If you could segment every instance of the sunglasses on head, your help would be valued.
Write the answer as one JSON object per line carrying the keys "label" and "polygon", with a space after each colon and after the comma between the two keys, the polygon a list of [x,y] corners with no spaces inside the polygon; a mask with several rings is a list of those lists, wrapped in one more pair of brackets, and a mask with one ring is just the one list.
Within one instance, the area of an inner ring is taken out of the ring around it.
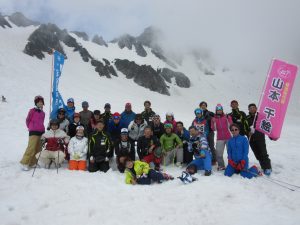
{"label": "sunglasses on head", "polygon": [[235,129],[231,129],[231,132],[238,131],[238,129],[236,127]]}

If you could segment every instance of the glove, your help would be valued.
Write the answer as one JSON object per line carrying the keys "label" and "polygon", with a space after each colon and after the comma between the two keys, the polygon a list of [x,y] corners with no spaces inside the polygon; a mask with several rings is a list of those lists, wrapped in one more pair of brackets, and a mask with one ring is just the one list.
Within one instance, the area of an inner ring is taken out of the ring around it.
{"label": "glove", "polygon": [[147,178],[148,175],[144,173],[139,177],[142,178]]}
{"label": "glove", "polygon": [[108,156],[107,158],[106,156],[105,161],[108,162],[109,160]]}
{"label": "glove", "polygon": [[255,129],[253,125],[251,127],[250,125],[250,130],[251,134],[254,134],[255,133]]}
{"label": "glove", "polygon": [[77,160],[81,158],[80,157],[79,153],[74,153],[73,156],[73,158]]}
{"label": "glove", "polygon": [[228,162],[229,166],[230,164],[235,170],[237,166],[237,165],[233,160],[229,159]]}
{"label": "glove", "polygon": [[205,158],[206,154],[205,155],[205,151],[201,150],[200,153],[200,158]]}
{"label": "glove", "polygon": [[192,147],[194,150],[197,149],[198,145],[197,143],[193,143],[192,146]]}
{"label": "glove", "polygon": [[64,141],[62,139],[58,139],[57,142],[59,144],[64,144]]}

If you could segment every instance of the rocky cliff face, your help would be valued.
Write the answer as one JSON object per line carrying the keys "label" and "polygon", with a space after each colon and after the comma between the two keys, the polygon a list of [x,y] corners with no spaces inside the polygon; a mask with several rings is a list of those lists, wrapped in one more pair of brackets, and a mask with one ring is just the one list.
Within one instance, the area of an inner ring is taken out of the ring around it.
{"label": "rocky cliff face", "polygon": [[5,27],[11,28],[12,28],[12,27],[4,17],[5,16],[2,16],[1,12],[0,14],[0,26],[3,28],[7,28]]}
{"label": "rocky cliff face", "polygon": [[21,12],[16,12],[14,13],[8,17],[11,22],[20,27],[24,27],[31,26],[31,25],[36,26],[40,25],[40,23],[35,21],[33,21],[24,16]]}

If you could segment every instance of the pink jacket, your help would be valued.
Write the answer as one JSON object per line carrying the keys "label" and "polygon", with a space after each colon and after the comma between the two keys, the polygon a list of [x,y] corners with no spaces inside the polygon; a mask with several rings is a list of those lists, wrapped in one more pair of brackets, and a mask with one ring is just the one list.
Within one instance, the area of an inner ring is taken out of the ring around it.
{"label": "pink jacket", "polygon": [[217,131],[217,140],[227,140],[231,138],[231,134],[229,128],[230,124],[232,124],[232,120],[231,116],[223,114],[222,116],[218,115],[216,115],[212,118],[211,123],[211,128],[213,131]]}
{"label": "pink jacket", "polygon": [[29,131],[32,131],[45,132],[44,121],[45,117],[45,113],[41,110],[39,110],[36,108],[32,108],[28,113],[26,120],[26,125]]}
{"label": "pink jacket", "polygon": [[177,129],[177,123],[174,119],[171,121],[166,120],[164,123],[165,124],[172,124],[173,127],[172,132],[175,133],[176,133]]}

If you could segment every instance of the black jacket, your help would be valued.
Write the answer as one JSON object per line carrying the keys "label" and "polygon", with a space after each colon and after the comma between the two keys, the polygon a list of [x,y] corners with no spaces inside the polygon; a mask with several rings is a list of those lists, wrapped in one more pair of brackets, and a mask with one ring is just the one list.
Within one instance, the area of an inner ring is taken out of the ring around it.
{"label": "black jacket", "polygon": [[113,156],[113,146],[111,142],[111,138],[110,138],[109,134],[104,131],[97,131],[91,135],[89,143],[89,157],[93,156],[96,162],[99,161],[97,162],[103,161],[106,157],[110,157],[109,158]]}
{"label": "black jacket", "polygon": [[123,142],[119,140],[117,142],[116,140],[115,147],[115,153],[117,157],[128,156],[130,157],[133,152],[135,152],[134,145],[133,145],[129,142],[131,141]]}
{"label": "black jacket", "polygon": [[203,115],[209,126],[209,132],[211,132],[212,131],[211,126],[211,121],[214,116],[214,113],[207,110],[203,110]]}
{"label": "black jacket", "polygon": [[[255,130],[254,134],[251,135],[250,142],[257,141],[261,141],[259,140],[264,141],[265,139],[265,134],[263,134],[263,133],[256,130]],[[247,119],[249,126],[252,126],[255,116],[255,114],[251,115],[253,114],[249,114],[247,117]],[[258,119],[257,115],[255,121],[254,125],[254,129],[256,127],[257,117]]]}
{"label": "black jacket", "polygon": [[150,127],[152,128],[153,134],[154,135],[159,139],[164,133],[165,132],[164,125],[164,124],[160,122],[159,126],[154,125],[154,123],[152,122],[150,122]]}
{"label": "black jacket", "polygon": [[243,135],[248,135],[248,134],[250,130],[246,115],[243,111],[239,111],[239,109],[235,109],[237,110],[232,110],[232,112],[227,115],[230,115],[232,118],[233,123],[235,123],[239,125],[240,129],[240,134]]}
{"label": "black jacket", "polygon": [[71,138],[75,136],[76,134],[76,128],[79,126],[83,126],[80,122],[76,124],[75,122],[70,124],[69,123],[68,130],[68,134]]}
{"label": "black jacket", "polygon": [[141,159],[145,156],[149,155],[149,148],[153,145],[155,145],[155,147],[159,147],[160,146],[160,142],[158,138],[156,136],[152,136],[149,138],[145,138],[147,137],[143,136],[139,138],[137,144],[137,152],[140,159]]}

